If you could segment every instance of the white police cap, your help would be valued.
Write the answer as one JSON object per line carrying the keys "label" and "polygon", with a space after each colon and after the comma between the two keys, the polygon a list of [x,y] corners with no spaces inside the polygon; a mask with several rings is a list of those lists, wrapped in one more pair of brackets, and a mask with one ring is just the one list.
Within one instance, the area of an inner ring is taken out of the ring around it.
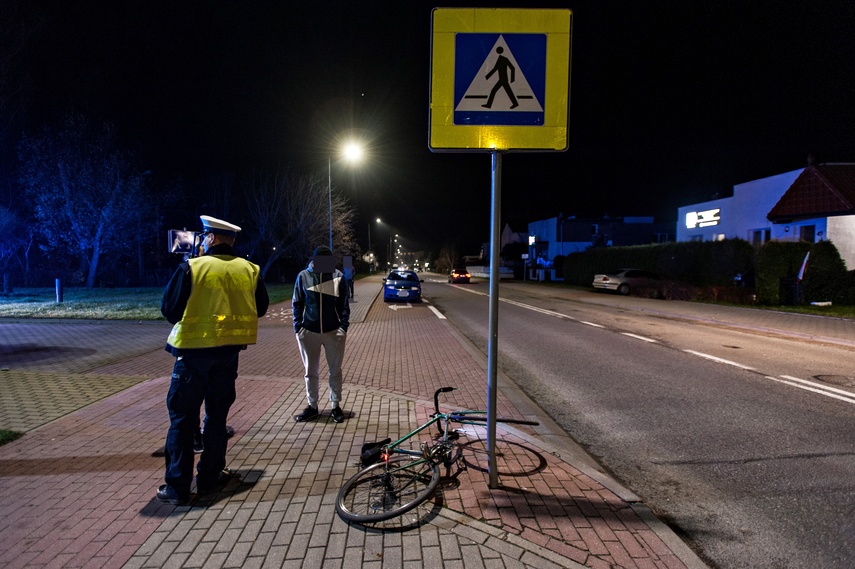
{"label": "white police cap", "polygon": [[205,232],[206,232],[233,237],[235,237],[237,233],[241,231],[240,227],[225,221],[210,216],[202,215],[200,217]]}

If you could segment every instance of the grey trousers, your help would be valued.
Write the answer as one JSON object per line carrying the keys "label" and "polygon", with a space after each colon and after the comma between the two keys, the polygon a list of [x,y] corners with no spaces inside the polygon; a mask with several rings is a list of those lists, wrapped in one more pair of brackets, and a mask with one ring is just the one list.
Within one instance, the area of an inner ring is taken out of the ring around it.
{"label": "grey trousers", "polygon": [[333,407],[338,406],[341,399],[341,392],[343,380],[342,369],[346,340],[346,333],[343,329],[322,333],[316,333],[302,328],[296,336],[302,361],[305,369],[305,381],[308,404],[314,407],[318,408],[319,389],[320,353],[323,346],[329,371],[330,400]]}

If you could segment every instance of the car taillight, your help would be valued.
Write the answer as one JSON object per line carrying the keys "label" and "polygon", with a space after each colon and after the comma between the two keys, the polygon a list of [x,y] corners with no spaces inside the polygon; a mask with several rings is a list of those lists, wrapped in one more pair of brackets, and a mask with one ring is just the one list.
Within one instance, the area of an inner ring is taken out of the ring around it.
{"label": "car taillight", "polygon": [[603,282],[608,282],[609,280],[609,278],[607,277],[603,277]]}

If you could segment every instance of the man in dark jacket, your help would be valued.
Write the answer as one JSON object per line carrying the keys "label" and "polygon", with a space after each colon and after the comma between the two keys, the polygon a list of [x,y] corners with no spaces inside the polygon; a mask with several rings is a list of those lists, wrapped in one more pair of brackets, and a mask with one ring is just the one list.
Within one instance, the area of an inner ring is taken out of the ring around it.
{"label": "man in dark jacket", "polygon": [[330,400],[333,408],[331,414],[336,424],[344,421],[344,414],[340,406],[342,383],[342,365],[345,349],[346,335],[349,324],[349,292],[344,276],[335,266],[335,258],[329,247],[321,246],[315,249],[312,262],[297,276],[292,299],[294,329],[305,370],[305,381],[308,405],[295,419],[302,422],[318,418],[320,353],[323,346],[329,371]]}
{"label": "man in dark jacket", "polygon": [[234,401],[239,352],[257,341],[258,319],[267,312],[269,298],[258,266],[234,254],[233,244],[240,227],[209,216],[201,216],[203,227],[202,256],[190,259],[179,266],[164,291],[161,312],[174,326],[167,341],[166,350],[176,357],[167,399],[170,422],[165,448],[165,484],[158,489],[157,498],[167,503],[182,504],[189,500],[194,461],[194,434],[198,431],[201,405],[205,403],[206,425],[203,435],[204,445],[197,468],[197,494],[203,495],[215,490],[226,464],[227,431],[226,421],[230,407]]}

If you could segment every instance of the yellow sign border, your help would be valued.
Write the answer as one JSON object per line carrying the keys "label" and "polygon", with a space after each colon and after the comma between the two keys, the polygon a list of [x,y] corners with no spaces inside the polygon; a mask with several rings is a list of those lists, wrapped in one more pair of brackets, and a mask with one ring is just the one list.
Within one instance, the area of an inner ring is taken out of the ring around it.
{"label": "yellow sign border", "polygon": [[[429,147],[433,152],[454,151],[494,150],[565,151],[568,147],[568,131],[572,21],[572,11],[568,9],[536,9],[434,8],[432,15],[432,38],[429,137]],[[543,126],[530,126],[455,125],[453,121],[454,107],[454,83],[455,37],[456,33],[547,33],[545,116]]]}

